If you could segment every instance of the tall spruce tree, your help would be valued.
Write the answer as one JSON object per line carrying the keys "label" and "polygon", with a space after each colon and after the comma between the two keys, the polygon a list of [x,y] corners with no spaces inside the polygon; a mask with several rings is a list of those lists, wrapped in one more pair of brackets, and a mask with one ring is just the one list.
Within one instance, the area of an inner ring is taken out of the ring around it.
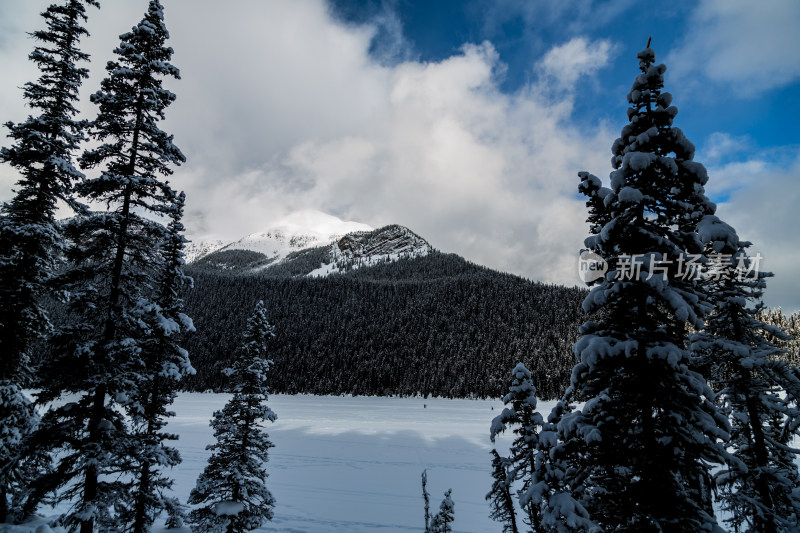
{"label": "tall spruce tree", "polygon": [[512,371],[512,380],[508,393],[503,400],[506,406],[500,414],[493,419],[490,431],[490,438],[493,443],[498,434],[505,431],[509,426],[513,426],[513,432],[516,436],[510,448],[508,481],[510,485],[518,481],[522,483],[517,492],[520,497],[520,505],[525,514],[525,523],[537,532],[541,527],[541,510],[537,501],[531,501],[527,495],[533,479],[537,452],[539,445],[539,431],[544,422],[540,413],[536,411],[537,402],[535,388],[532,383],[530,371],[520,362]]}
{"label": "tall spruce tree", "polygon": [[727,454],[721,442],[728,439],[729,425],[703,375],[695,370],[688,348],[688,326],[700,330],[711,307],[687,266],[695,260],[702,264],[704,247],[697,229],[704,217],[713,215],[715,207],[702,192],[708,177],[703,166],[693,161],[694,147],[672,122],[677,113],[670,94],[662,91],[666,66],[655,63],[655,54],[649,46],[638,54],[640,72],[628,95],[628,123],[613,145],[611,188],[602,188],[599,178],[582,172],[580,190],[587,195],[592,234],[584,244],[609,264],[608,274],[597,281],[582,305],[597,318],[584,324],[574,350],[580,361],[574,368],[569,393],[587,399],[583,407],[564,414],[558,424],[567,470],[565,484],[601,529],[617,531],[711,531],[719,528],[711,504],[711,463],[723,463]]}
{"label": "tall spruce tree", "polygon": [[13,166],[21,175],[12,200],[4,204],[0,210],[0,359],[0,495],[0,523],[6,521],[12,502],[18,507],[25,483],[35,474],[29,469],[42,460],[23,452],[23,443],[38,425],[38,415],[31,401],[22,392],[22,387],[29,385],[31,376],[29,349],[32,338],[50,335],[52,327],[41,302],[42,296],[48,293],[47,282],[56,267],[57,258],[61,255],[62,239],[55,215],[58,201],[71,202],[72,183],[84,177],[73,165],[73,154],[83,137],[84,123],[75,119],[79,87],[89,71],[78,66],[79,62],[88,60],[88,55],[78,49],[81,37],[89,34],[82,25],[87,20],[86,5],[99,6],[95,0],[69,0],[49,6],[42,14],[47,29],[32,32],[31,36],[40,43],[29,56],[42,73],[39,79],[24,86],[24,96],[29,106],[39,113],[20,123],[6,123],[13,146],[0,149],[0,160]]}
{"label": "tall spruce tree", "polygon": [[701,367],[709,369],[721,405],[730,418],[732,429],[729,444],[732,455],[725,468],[716,473],[721,508],[730,515],[725,521],[737,532],[787,533],[800,530],[800,475],[796,462],[797,450],[791,447],[791,440],[800,435],[800,371],[782,357],[782,351],[769,338],[787,338],[780,328],[767,325],[758,318],[762,308],[760,300],[770,274],[757,269],[746,253],[750,243],[740,242],[732,228],[718,220],[711,220],[705,231],[713,262],[705,277],[706,290],[715,300],[715,312],[709,316],[705,328],[692,336],[692,347]]}
{"label": "tall spruce tree", "polygon": [[516,511],[511,490],[512,483],[511,474],[512,463],[510,459],[499,454],[496,449],[491,449],[492,461],[492,471],[493,483],[490,492],[486,495],[485,499],[491,503],[491,509],[490,518],[501,523],[503,527],[502,533],[520,533],[516,523]]}
{"label": "tall spruce tree", "polygon": [[[508,393],[504,398],[505,407],[502,413],[493,419],[489,437],[494,442],[498,434],[513,426],[516,437],[512,443],[509,457],[502,457],[495,451],[496,480],[489,495],[494,497],[495,518],[504,522],[504,531],[516,531],[517,526],[513,514],[513,506],[506,501],[506,491],[515,494],[524,513],[524,523],[533,531],[539,533],[569,531],[596,531],[596,526],[589,518],[586,509],[564,488],[567,467],[561,458],[564,454],[564,448],[557,440],[557,422],[570,406],[564,400],[557,404],[546,422],[536,410],[537,403],[536,390],[532,383],[530,371],[520,362],[512,371],[512,380]],[[499,467],[506,470],[506,478],[501,483]]]}
{"label": "tall spruce tree", "polygon": [[213,452],[190,495],[188,504],[201,505],[190,513],[189,520],[194,531],[214,533],[241,533],[255,529],[272,519],[275,500],[266,486],[268,450],[274,446],[262,428],[264,422],[274,422],[278,417],[266,404],[268,397],[267,376],[271,361],[266,358],[268,340],[274,336],[274,328],[268,321],[263,302],[258,302],[244,332],[243,341],[232,367],[224,372],[234,380],[233,396],[222,410],[215,412],[211,424],[217,442],[206,447]]}
{"label": "tall spruce tree", "polygon": [[117,503],[123,525],[134,533],[143,533],[148,530],[160,512],[165,511],[172,519],[180,519],[182,507],[174,497],[165,492],[174,482],[162,472],[164,468],[177,466],[181,460],[177,450],[166,445],[165,441],[178,439],[177,435],[163,432],[167,418],[174,415],[168,408],[175,398],[180,381],[183,377],[194,373],[187,352],[178,343],[181,334],[195,330],[192,321],[183,311],[183,303],[180,293],[193,282],[183,271],[184,228],[181,222],[185,198],[182,191],[174,201],[174,210],[168,228],[167,239],[160,247],[163,263],[160,268],[154,301],[142,300],[133,314],[138,317],[144,330],[142,338],[138,344],[141,350],[139,368],[134,368],[136,385],[126,408],[132,427],[130,462],[132,481],[129,500]]}
{"label": "tall spruce tree", "polygon": [[99,176],[80,182],[75,191],[94,205],[101,205],[108,210],[88,212],[65,225],[65,234],[71,244],[67,254],[71,267],[61,278],[70,295],[69,316],[55,339],[55,354],[39,401],[46,402],[73,393],[75,399],[48,411],[42,420],[42,440],[53,445],[59,453],[56,474],[40,480],[42,492],[66,485],[57,499],[76,502],[64,520],[71,528],[79,524],[82,533],[91,533],[96,523],[101,529],[119,529],[121,517],[112,510],[117,502],[128,500],[128,486],[118,474],[126,470],[130,454],[138,452],[133,435],[119,410],[134,401],[138,388],[145,337],[139,318],[143,300],[152,300],[153,284],[162,260],[157,244],[164,241],[168,230],[157,219],[175,212],[175,194],[164,179],[172,173],[171,166],[184,162],[184,156],[158,124],[176,95],[162,87],[162,78],[179,78],[179,72],[170,62],[173,51],[164,44],[169,35],[164,24],[163,10],[158,0],[151,0],[142,21],[122,36],[120,44],[114,51],[118,58],[106,65],[108,75],[91,99],[99,108],[99,114],[91,124],[91,135],[100,145],[81,156],[84,168],[102,168]]}

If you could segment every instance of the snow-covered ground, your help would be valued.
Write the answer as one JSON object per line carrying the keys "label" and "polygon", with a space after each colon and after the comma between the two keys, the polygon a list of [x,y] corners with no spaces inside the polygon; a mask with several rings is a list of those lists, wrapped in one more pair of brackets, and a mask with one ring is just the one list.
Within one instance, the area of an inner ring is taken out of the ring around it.
{"label": "snow-covered ground", "polygon": [[[500,529],[488,518],[489,507],[484,498],[491,485],[489,428],[492,418],[502,410],[502,401],[364,397],[333,397],[272,395],[268,404],[278,415],[278,421],[266,428],[275,446],[270,453],[268,486],[277,501],[274,520],[259,531],[295,533],[348,533],[421,531],[423,527],[423,505],[420,475],[427,468],[432,511],[437,511],[444,492],[452,486],[455,505],[454,531],[480,533]],[[185,501],[208,457],[205,447],[213,438],[208,423],[213,411],[222,407],[229,396],[221,394],[182,393],[173,406],[177,416],[171,420],[167,429],[180,435],[177,445],[184,462],[173,471],[176,494]],[[498,443],[498,449],[509,446],[511,435],[505,435]],[[552,405],[542,402],[539,409],[548,414]],[[25,528],[13,528],[19,533],[36,530]]]}
{"label": "snow-covered ground", "polygon": [[[502,409],[501,400],[465,400],[365,397],[336,397],[272,395],[268,404],[278,415],[278,421],[266,428],[275,446],[270,452],[268,486],[277,500],[274,520],[258,531],[293,533],[386,533],[419,531],[423,529],[423,505],[420,475],[427,468],[432,511],[436,512],[445,490],[452,487],[455,506],[454,532],[481,533],[500,530],[488,517],[489,507],[484,498],[491,485],[489,428],[491,421]],[[213,412],[223,406],[230,395],[201,393],[181,393],[173,406],[177,416],[171,420],[167,429],[180,435],[177,444],[184,462],[171,473],[176,481],[175,492],[184,503],[208,457],[205,447],[213,438],[208,422]],[[0,526],[0,533],[35,533],[38,527],[55,517],[60,510],[42,509],[43,518],[23,526]],[[506,433],[497,440],[498,451],[505,452],[513,437]],[[553,402],[539,402],[540,413],[549,414]],[[163,533],[163,518],[154,529],[154,533]],[[190,533],[189,527],[185,527],[170,533]]]}

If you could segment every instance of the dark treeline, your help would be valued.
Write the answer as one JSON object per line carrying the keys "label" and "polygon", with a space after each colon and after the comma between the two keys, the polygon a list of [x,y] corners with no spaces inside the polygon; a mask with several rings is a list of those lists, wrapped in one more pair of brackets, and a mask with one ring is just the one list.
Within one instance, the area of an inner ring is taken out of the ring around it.
{"label": "dark treeline", "polygon": [[187,315],[192,316],[198,331],[184,340],[198,374],[187,378],[183,385],[192,390],[226,390],[227,382],[221,370],[228,366],[249,313],[256,301],[263,300],[278,334],[271,342],[271,387],[274,392],[293,393],[379,395],[431,395],[451,397],[496,397],[502,395],[507,385],[507,369],[522,360],[530,369],[541,398],[556,398],[564,392],[574,363],[572,348],[579,323],[585,318],[579,308],[586,291],[534,282],[474,265],[453,254],[433,253],[424,258],[407,259],[320,278],[277,276],[273,269],[249,274],[203,268],[186,268],[195,281],[194,289],[186,294]]}

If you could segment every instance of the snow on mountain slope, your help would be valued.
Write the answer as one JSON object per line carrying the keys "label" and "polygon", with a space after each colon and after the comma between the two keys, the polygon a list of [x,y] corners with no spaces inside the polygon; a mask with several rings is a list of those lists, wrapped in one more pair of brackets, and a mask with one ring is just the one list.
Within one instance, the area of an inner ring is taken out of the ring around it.
{"label": "snow on mountain slope", "polygon": [[187,247],[186,254],[187,264],[216,251],[245,250],[261,253],[274,263],[292,252],[304,249],[327,245],[349,233],[371,231],[372,226],[352,221],[344,221],[334,216],[311,210],[294,213],[281,220],[272,227],[263,232],[253,233],[235,242],[224,244],[220,241],[202,241],[194,247]]}
{"label": "snow on mountain slope", "polygon": [[187,243],[184,249],[184,258],[186,263],[190,263],[224,247],[226,243],[221,240],[205,240],[203,241]]}

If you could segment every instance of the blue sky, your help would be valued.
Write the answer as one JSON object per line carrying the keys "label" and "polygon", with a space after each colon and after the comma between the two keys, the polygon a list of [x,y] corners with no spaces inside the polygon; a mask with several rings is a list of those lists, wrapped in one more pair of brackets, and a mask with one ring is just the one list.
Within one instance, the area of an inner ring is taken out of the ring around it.
{"label": "blue sky", "polygon": [[[590,81],[583,78],[580,97],[575,102],[574,119],[590,125],[599,120],[619,122],[626,109],[625,95],[637,71],[635,55],[653,35],[652,45],[661,61],[692,44],[696,35],[716,25],[723,36],[733,29],[723,26],[725,8],[743,19],[744,31],[751,11],[772,9],[764,21],[753,21],[755,33],[751,40],[770,39],[771,24],[784,24],[787,31],[800,31],[797,2],[768,2],[761,4],[731,0],[709,1],[712,21],[704,20],[700,14],[702,2],[679,0],[667,2],[649,2],[646,6],[634,1],[580,2],[522,2],[479,0],[447,0],[433,1],[332,0],[333,16],[349,24],[366,24],[392,16],[402,31],[403,53],[397,53],[398,38],[382,25],[373,41],[371,53],[380,60],[389,51],[389,60],[441,61],[457,53],[464,43],[490,41],[507,69],[501,76],[500,88],[509,94],[536,80],[535,61],[552,47],[576,38],[610,42],[613,46],[609,59]],[[697,138],[695,142],[701,150],[715,132],[724,132],[733,137],[748,137],[755,149],[800,145],[800,130],[795,122],[800,115],[800,86],[797,69],[800,50],[789,42],[777,43],[764,53],[779,52],[770,58],[776,70],[782,70],[781,64],[786,63],[786,78],[770,80],[774,74],[768,68],[727,85],[704,74],[702,63],[715,61],[715,54],[697,58],[693,79],[681,79],[692,88],[686,96],[679,86],[669,87],[679,99],[682,95],[680,127]],[[709,43],[696,49],[697,53],[712,52],[717,42],[709,35]],[[729,159],[746,159],[745,153],[731,153]],[[780,50],[778,44],[791,45]]]}
{"label": "blue sky", "polygon": [[[625,123],[625,97],[637,71],[636,55],[651,34],[658,60],[667,63],[666,86],[680,111],[675,122],[698,148],[696,158],[709,169],[708,195],[720,204],[718,213],[765,257],[765,267],[775,272],[765,299],[769,305],[800,310],[798,206],[800,199],[800,56],[800,3],[795,0],[711,0],[656,2],[573,0],[354,1],[350,0],[235,0],[224,5],[208,0],[165,0],[165,15],[182,80],[168,84],[178,97],[164,124],[189,159],[172,180],[187,193],[187,230],[192,239],[232,239],[263,230],[297,210],[315,210],[376,226],[392,223],[407,225],[441,249],[498,269],[549,282],[576,284],[577,252],[587,232],[584,202],[576,193],[578,171],[587,170],[607,179],[611,144]],[[26,115],[18,87],[37,73],[26,59],[32,45],[25,33],[39,27],[46,0],[4,0],[0,5],[0,120],[19,121]],[[83,42],[93,58],[80,109],[90,119],[96,112],[86,96],[96,90],[119,34],[141,19],[146,0],[105,1],[101,11],[90,10],[90,37]],[[0,200],[9,199],[15,176],[8,168],[0,168]]]}

